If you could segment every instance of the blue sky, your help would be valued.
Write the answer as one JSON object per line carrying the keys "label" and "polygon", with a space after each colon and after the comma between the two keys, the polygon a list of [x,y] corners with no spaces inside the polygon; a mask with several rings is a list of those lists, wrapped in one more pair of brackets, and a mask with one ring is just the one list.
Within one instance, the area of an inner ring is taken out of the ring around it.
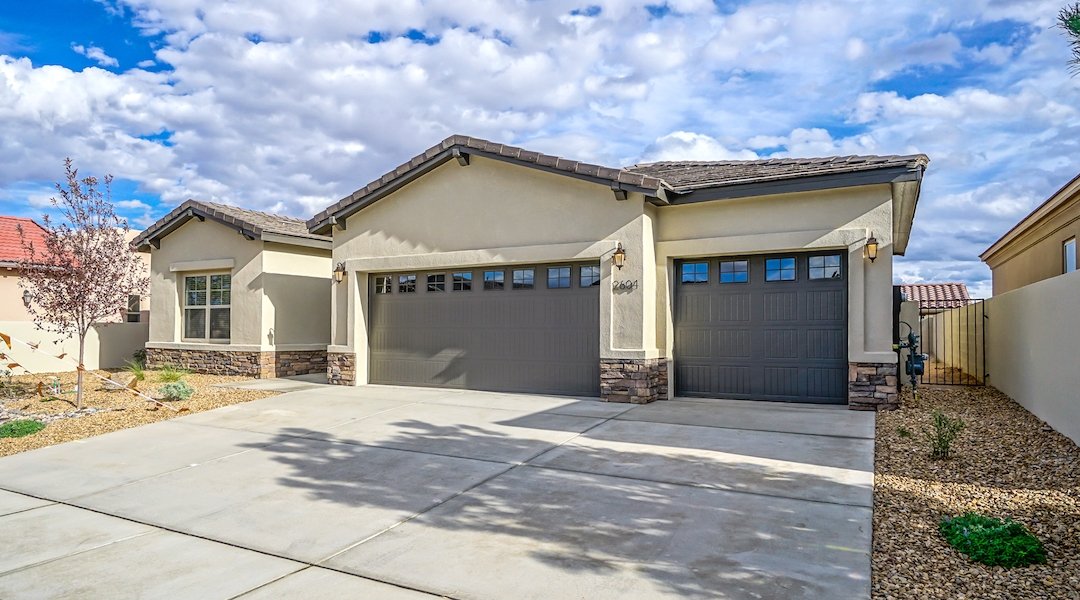
{"label": "blue sky", "polygon": [[8,3],[0,13],[0,213],[35,216],[45,209],[66,155],[85,173],[115,175],[114,196],[123,215],[143,227],[188,197],[307,217],[451,133],[463,133],[611,166],[655,160],[926,153],[931,160],[907,257],[896,264],[897,281],[965,281],[978,293],[987,293],[989,273],[976,256],[1030,210],[1080,171],[1080,80],[1068,77],[1066,44],[1053,24],[1058,2],[1000,1],[878,3],[835,0],[718,3],[710,0],[622,1],[368,0],[357,2],[314,0],[70,0]]}

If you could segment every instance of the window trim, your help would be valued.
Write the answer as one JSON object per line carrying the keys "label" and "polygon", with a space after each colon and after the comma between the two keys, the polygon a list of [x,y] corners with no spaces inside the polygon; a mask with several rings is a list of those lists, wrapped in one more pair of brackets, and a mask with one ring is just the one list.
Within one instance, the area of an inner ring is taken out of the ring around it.
{"label": "window trim", "polygon": [[[182,291],[180,306],[180,338],[182,342],[198,343],[231,344],[231,311],[232,271],[222,272],[186,273],[181,279]],[[212,276],[229,275],[229,282],[230,304],[211,305],[210,297]],[[230,329],[228,338],[211,338],[211,314],[212,309],[228,309]],[[187,280],[202,277],[206,279],[206,304],[200,305],[191,305],[187,303],[188,297]],[[204,332],[206,337],[196,338],[187,336],[187,310],[202,310],[205,315]]]}
{"label": "window trim", "polygon": [[[1073,237],[1066,240],[1062,243],[1063,274],[1074,272],[1080,267],[1077,263],[1077,254],[1076,247],[1077,237]],[[1068,262],[1069,258],[1068,249],[1071,245],[1072,253],[1073,268],[1070,272],[1068,268]]]}
{"label": "window trim", "polygon": [[[124,313],[124,322],[129,323],[137,323],[141,322],[141,306],[142,296],[135,294],[128,294],[128,300],[127,307]],[[134,305],[135,310],[131,310]]]}

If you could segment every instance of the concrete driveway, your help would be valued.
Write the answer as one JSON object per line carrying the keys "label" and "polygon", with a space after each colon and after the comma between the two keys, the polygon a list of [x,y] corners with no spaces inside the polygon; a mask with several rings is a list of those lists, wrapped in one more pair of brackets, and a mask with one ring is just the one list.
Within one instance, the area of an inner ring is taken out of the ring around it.
{"label": "concrete driveway", "polygon": [[869,598],[874,415],[837,408],[729,401],[676,401],[634,406],[567,398],[376,386],[347,388],[281,383],[298,391],[0,459],[0,598],[383,598],[409,600],[442,596],[465,599],[802,598]]}

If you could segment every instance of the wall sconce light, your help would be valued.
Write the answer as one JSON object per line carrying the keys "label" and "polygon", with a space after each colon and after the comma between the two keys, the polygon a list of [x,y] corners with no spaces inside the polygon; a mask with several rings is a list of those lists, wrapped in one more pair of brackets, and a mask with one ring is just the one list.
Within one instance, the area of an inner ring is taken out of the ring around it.
{"label": "wall sconce light", "polygon": [[612,261],[615,266],[620,269],[624,267],[626,256],[626,251],[620,242],[612,257]]}
{"label": "wall sconce light", "polygon": [[872,263],[876,260],[878,253],[878,242],[872,232],[871,232],[864,249],[864,256],[869,259]]}
{"label": "wall sconce light", "polygon": [[31,294],[28,290],[24,290],[22,294],[22,300],[25,307],[29,308],[31,301]]}
{"label": "wall sconce light", "polygon": [[346,275],[346,270],[343,262],[338,263],[333,272],[334,279],[336,283],[341,283]]}

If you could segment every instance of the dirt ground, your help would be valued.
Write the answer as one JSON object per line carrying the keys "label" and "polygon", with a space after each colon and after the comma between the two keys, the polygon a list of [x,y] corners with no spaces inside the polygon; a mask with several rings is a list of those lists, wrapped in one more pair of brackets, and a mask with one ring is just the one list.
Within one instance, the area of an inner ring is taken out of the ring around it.
{"label": "dirt ground", "polygon": [[[0,424],[14,419],[34,419],[48,424],[42,431],[20,438],[0,438],[0,456],[7,455],[185,415],[275,395],[271,392],[212,387],[216,384],[242,380],[246,378],[190,374],[182,378],[196,390],[189,400],[165,403],[179,410],[188,409],[179,413],[158,406],[128,392],[110,390],[108,385],[88,375],[84,376],[83,411],[76,411],[76,395],[70,392],[76,389],[76,372],[15,376],[0,389]],[[147,370],[145,381],[139,384],[139,390],[152,397],[158,397],[157,389],[162,383],[158,380],[159,372]],[[36,392],[38,381],[48,385],[55,379],[59,380],[61,393],[47,398],[39,397]],[[125,383],[131,378],[116,375]],[[96,371],[107,377],[111,374],[107,371]]]}
{"label": "dirt ground", "polygon": [[[898,411],[879,413],[877,425],[873,563],[873,598],[877,600],[919,598],[995,598],[1008,599],[1045,598],[1080,599],[1080,448],[1004,395],[990,387],[920,388],[917,400],[907,392]],[[948,545],[937,530],[939,519],[970,511],[1020,522],[1042,541],[1048,552],[1047,564],[1010,569],[988,567],[971,561]],[[968,426],[954,444],[955,458],[932,462],[921,431],[929,424],[934,408],[962,418]],[[914,434],[909,437],[899,435],[901,426]]]}

